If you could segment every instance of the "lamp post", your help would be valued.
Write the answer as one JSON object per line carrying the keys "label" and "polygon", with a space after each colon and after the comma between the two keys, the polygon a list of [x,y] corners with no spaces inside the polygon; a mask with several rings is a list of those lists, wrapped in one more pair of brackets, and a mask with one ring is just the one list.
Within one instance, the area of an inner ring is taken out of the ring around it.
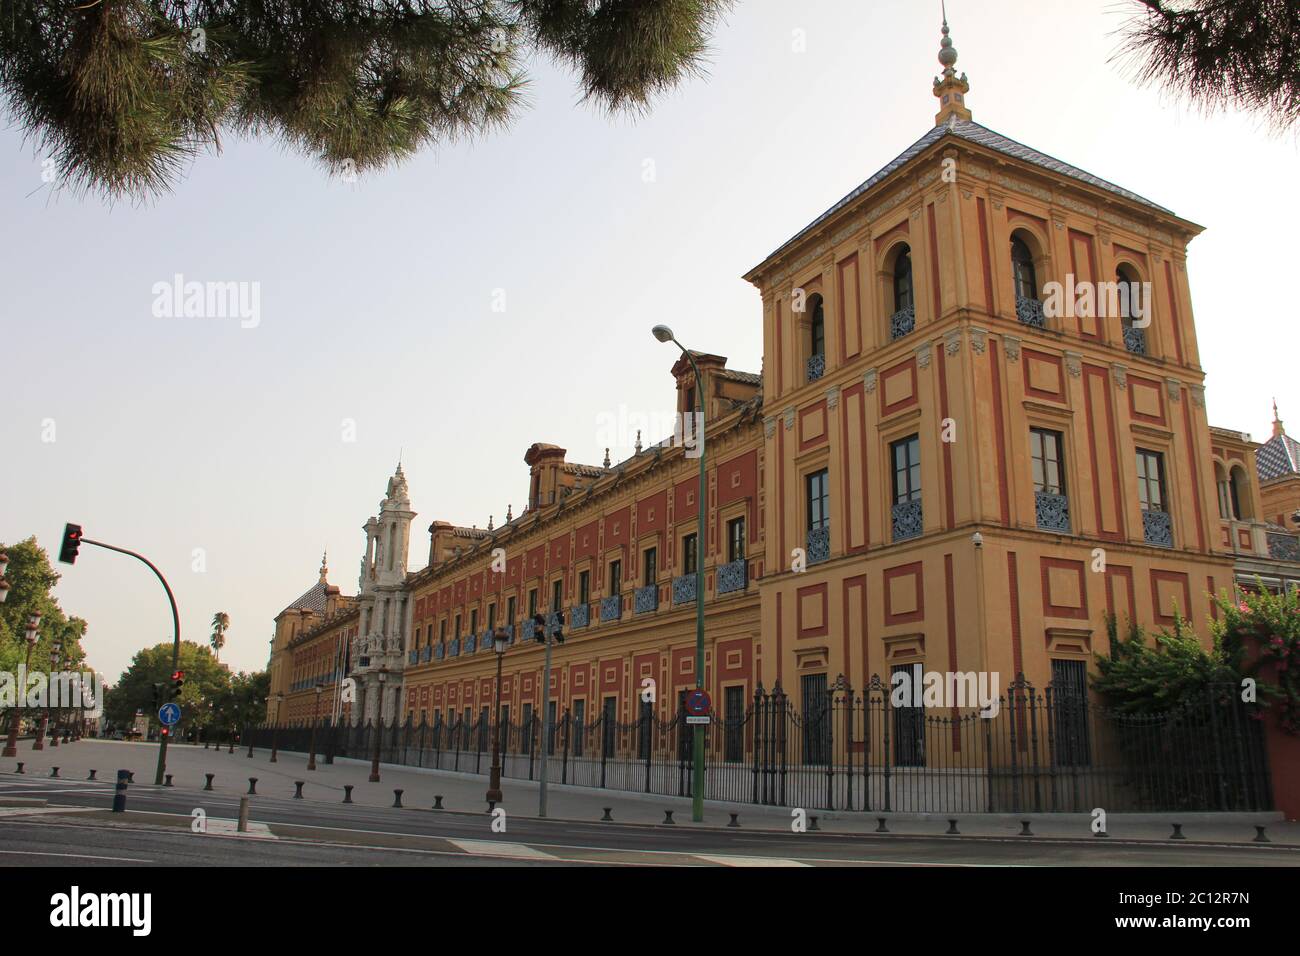
{"label": "lamp post", "polygon": [[322,682],[317,682],[315,686],[315,698],[309,748],[310,752],[308,764],[306,769],[310,771],[316,771],[316,730],[319,719],[319,709],[323,686]]}
{"label": "lamp post", "polygon": [[368,782],[380,782],[379,766],[380,762],[380,751],[383,725],[382,714],[384,699],[384,687],[388,675],[387,666],[380,668],[376,676],[379,686],[375,733],[375,740],[373,752],[372,767]]}
{"label": "lamp post", "polygon": [[49,685],[54,682],[54,677],[59,665],[61,654],[61,642],[56,640],[52,645],[50,656],[50,680],[47,684],[47,709],[50,743],[51,748],[59,747],[58,711],[54,708],[53,694]]}
{"label": "lamp post", "polygon": [[[38,640],[38,629],[41,615],[32,613],[29,617],[25,634],[25,639],[27,646],[23,677],[15,691],[15,708],[12,714],[8,738],[3,753],[5,757],[17,757],[17,740],[21,722],[22,705],[26,694],[27,673],[30,669],[31,652]],[[5,589],[0,588],[0,601],[4,601]],[[0,554],[0,559],[7,561],[7,555]],[[5,583],[1,578],[0,583]]]}
{"label": "lamp post", "polygon": [[486,796],[490,809],[494,808],[496,804],[502,802],[500,757],[501,751],[501,692],[503,660],[508,644],[508,636],[505,628],[499,628],[494,631],[493,640],[497,663],[495,702],[496,730],[493,739],[493,748],[489,787]]}
{"label": "lamp post", "polygon": [[5,603],[11,586],[5,575],[6,568],[9,562],[9,557],[6,552],[0,551],[0,604]]}
{"label": "lamp post", "polygon": [[[704,563],[707,511],[707,483],[705,457],[705,381],[693,355],[677,341],[671,329],[661,324],[652,328],[652,334],[661,343],[673,342],[682,351],[694,371],[698,418],[696,439],[699,451],[699,471],[697,497],[698,505],[698,524],[696,535],[696,689],[704,689]],[[704,762],[705,743],[703,725],[696,724],[693,733],[693,755],[692,818],[694,822],[703,822]]]}
{"label": "lamp post", "polygon": [[272,730],[272,744],[270,762],[278,762],[277,736],[278,728],[278,721],[280,710],[284,697],[284,693],[276,693],[276,707]]}

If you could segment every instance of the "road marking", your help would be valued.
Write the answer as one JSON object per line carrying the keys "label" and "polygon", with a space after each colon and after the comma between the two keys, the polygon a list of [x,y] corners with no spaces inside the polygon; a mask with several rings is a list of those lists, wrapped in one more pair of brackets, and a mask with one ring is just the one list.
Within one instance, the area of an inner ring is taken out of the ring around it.
{"label": "road marking", "polygon": [[109,794],[114,793],[114,789],[49,789],[9,790],[0,790],[0,796],[17,796],[26,795],[41,796],[54,793],[79,794],[77,795],[98,793]]}
{"label": "road marking", "polygon": [[0,850],[0,854],[23,856],[38,856],[107,861],[149,863],[154,861],[148,859],[105,856],[98,856],[86,854],[74,854],[34,851],[6,850]]}
{"label": "road marking", "polygon": [[236,835],[262,839],[279,840],[277,836],[273,834],[267,824],[250,821],[247,825],[249,830],[242,832],[238,831],[238,821],[234,820],[214,818],[209,817],[206,822],[206,834],[211,835]]}
{"label": "road marking", "polygon": [[29,816],[49,814],[83,813],[89,812],[91,808],[71,807],[46,808],[42,807],[35,807],[29,808],[18,807],[14,808],[0,808],[0,817],[23,816]]}
{"label": "road marking", "polygon": [[706,855],[700,854],[691,854],[697,858],[723,866],[742,867],[808,867],[809,864],[790,859],[770,857]]}
{"label": "road marking", "polygon": [[523,844],[489,841],[446,839],[449,843],[460,848],[467,853],[477,855],[500,856],[523,859],[542,859],[553,860],[557,858],[553,855]]}

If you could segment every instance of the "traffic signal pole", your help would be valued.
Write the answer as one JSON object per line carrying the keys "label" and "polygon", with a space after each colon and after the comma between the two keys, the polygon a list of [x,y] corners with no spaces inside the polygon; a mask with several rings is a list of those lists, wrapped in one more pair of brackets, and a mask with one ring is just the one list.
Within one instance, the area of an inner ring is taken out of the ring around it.
{"label": "traffic signal pole", "polygon": [[540,758],[539,817],[545,818],[547,814],[548,783],[547,774],[547,757],[553,728],[550,715],[550,695],[549,691],[552,661],[552,635],[544,630],[545,644],[545,661],[544,665],[542,706],[543,712],[543,726],[544,730],[540,744],[541,752]]}
{"label": "traffic signal pole", "polygon": [[[172,671],[174,674],[179,668],[180,634],[179,614],[173,593],[165,578],[156,566],[141,554],[102,542],[82,537],[81,542],[133,557],[140,561],[150,568],[160,581],[168,598],[173,618],[174,636]],[[163,784],[166,762],[166,756],[169,733],[160,733],[160,742],[155,781],[156,787]]]}

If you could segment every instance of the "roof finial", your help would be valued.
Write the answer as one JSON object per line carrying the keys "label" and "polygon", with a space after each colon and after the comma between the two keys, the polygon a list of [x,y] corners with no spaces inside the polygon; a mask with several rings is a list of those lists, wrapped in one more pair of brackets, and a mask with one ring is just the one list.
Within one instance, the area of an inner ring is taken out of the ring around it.
{"label": "roof finial", "polygon": [[328,571],[327,562],[327,549],[323,551],[320,569],[319,584],[326,584]]}
{"label": "roof finial", "polygon": [[486,529],[490,532],[494,530],[494,516],[490,515],[488,524]]}
{"label": "roof finial", "polygon": [[610,449],[606,446],[605,453],[603,463],[603,467],[607,469],[611,467],[610,453]]}
{"label": "roof finial", "polygon": [[1277,437],[1285,434],[1284,426],[1279,416],[1276,398],[1273,398],[1273,405],[1274,418],[1273,425],[1273,437]]}
{"label": "roof finial", "polygon": [[507,524],[513,520],[512,509],[512,505],[508,504],[506,519]]}
{"label": "roof finial", "polygon": [[946,16],[946,2],[941,2],[943,13],[941,48],[937,58],[943,67],[942,78],[936,78],[934,82],[934,95],[941,100],[941,110],[936,118],[936,125],[942,125],[951,117],[969,122],[971,114],[965,105],[964,96],[969,90],[969,84],[964,73],[958,78],[955,68],[958,58],[958,52],[953,45]]}
{"label": "roof finial", "polygon": [[639,455],[642,451],[641,431],[639,428],[637,431],[635,446],[635,453]]}

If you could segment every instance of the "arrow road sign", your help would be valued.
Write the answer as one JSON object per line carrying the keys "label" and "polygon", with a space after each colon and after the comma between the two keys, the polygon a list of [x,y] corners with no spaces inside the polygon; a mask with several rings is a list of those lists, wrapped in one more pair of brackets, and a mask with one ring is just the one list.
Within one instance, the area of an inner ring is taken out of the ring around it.
{"label": "arrow road sign", "polygon": [[181,717],[181,710],[180,705],[170,702],[161,706],[158,712],[159,721],[165,726],[170,727],[178,723]]}

